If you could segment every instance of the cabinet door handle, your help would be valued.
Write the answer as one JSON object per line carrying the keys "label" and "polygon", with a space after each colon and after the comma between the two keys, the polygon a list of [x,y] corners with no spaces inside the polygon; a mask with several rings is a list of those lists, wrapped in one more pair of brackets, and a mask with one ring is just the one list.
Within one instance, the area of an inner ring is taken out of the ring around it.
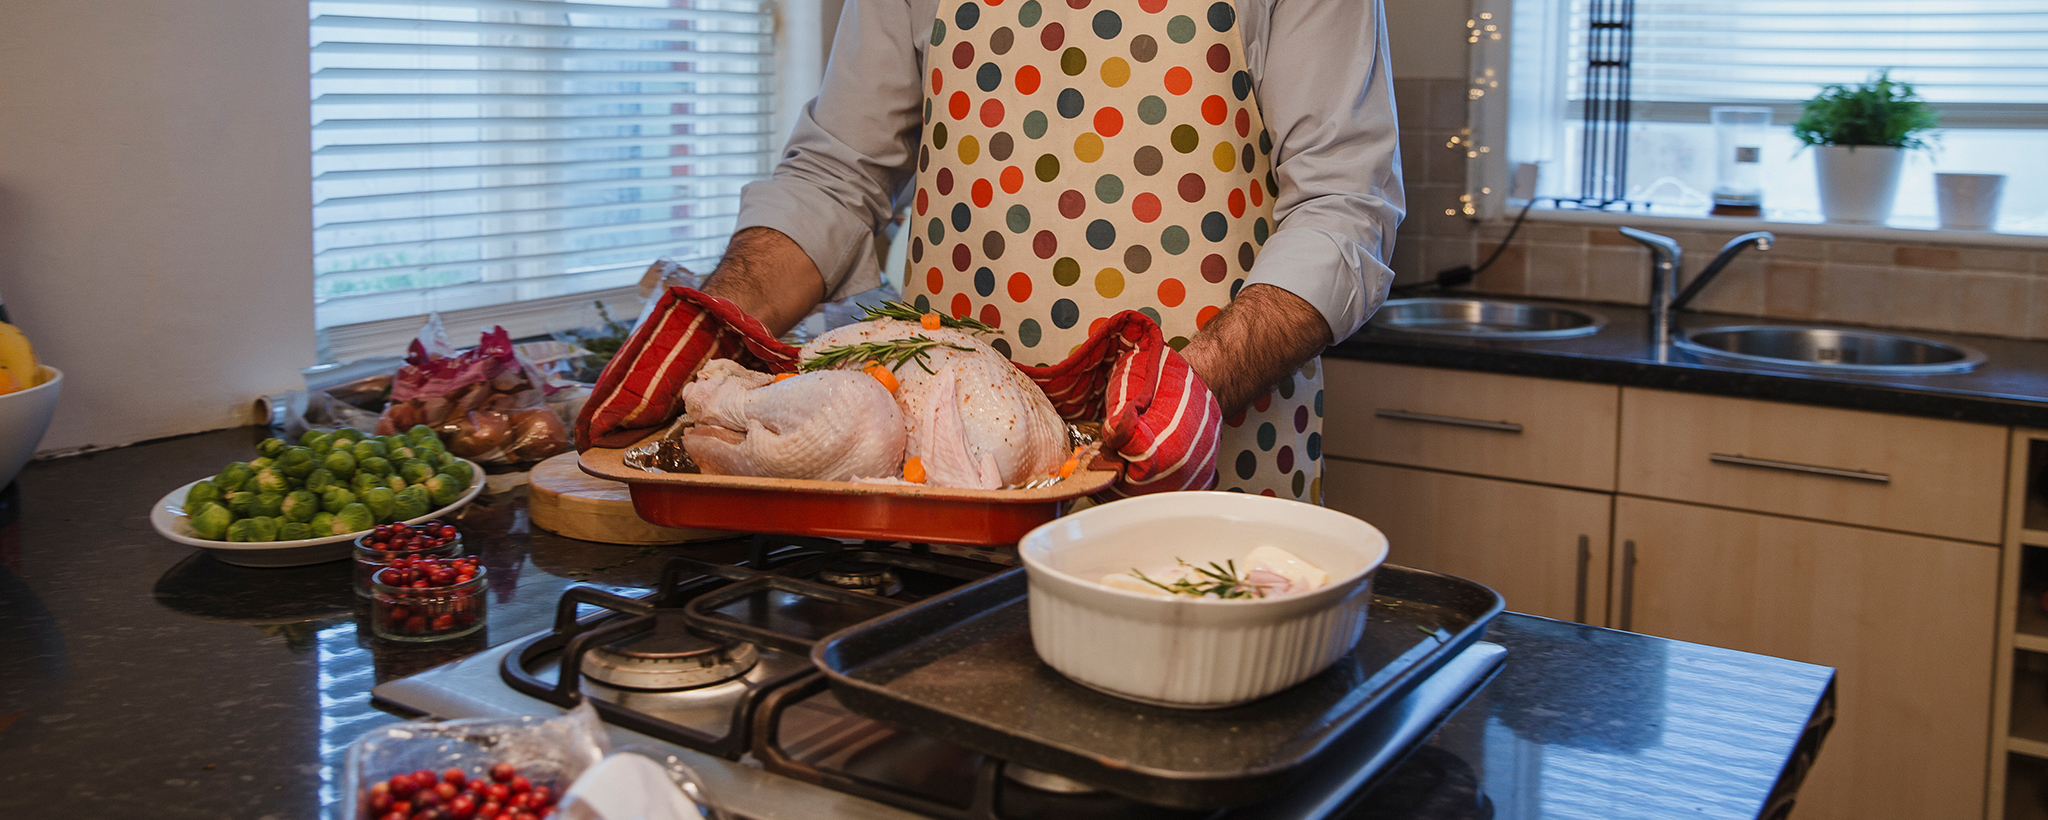
{"label": "cabinet door handle", "polygon": [[1492,430],[1520,434],[1523,430],[1523,426],[1517,423],[1502,421],[1492,421],[1384,408],[1374,410],[1377,417],[1397,420],[1410,421]]}
{"label": "cabinet door handle", "polygon": [[1732,465],[1764,468],[1880,483],[1888,483],[1891,479],[1889,474],[1836,468],[1783,461],[1717,453],[1709,455],[1710,462]]}
{"label": "cabinet door handle", "polygon": [[1635,542],[1627,539],[1624,543],[1624,552],[1622,566],[1622,583],[1620,609],[1619,628],[1624,631],[1632,631],[1633,588],[1635,569],[1637,563]]}
{"label": "cabinet door handle", "polygon": [[1576,593],[1574,613],[1574,620],[1582,623],[1586,622],[1587,613],[1589,568],[1591,557],[1589,536],[1581,535],[1578,539],[1578,552],[1576,572]]}

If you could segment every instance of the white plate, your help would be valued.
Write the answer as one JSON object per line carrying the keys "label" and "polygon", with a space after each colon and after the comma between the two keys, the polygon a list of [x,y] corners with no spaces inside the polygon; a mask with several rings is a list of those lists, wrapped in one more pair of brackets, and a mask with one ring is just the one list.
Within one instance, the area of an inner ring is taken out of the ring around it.
{"label": "white plate", "polygon": [[[197,536],[182,509],[188,490],[210,476],[179,487],[161,499],[151,510],[151,523],[160,534],[173,541],[198,548],[227,563],[251,567],[290,567],[340,560],[349,556],[353,541],[363,531],[311,539],[265,542],[231,542],[207,540]],[[486,477],[482,467],[465,460],[472,468],[472,483],[462,496],[446,507],[404,522],[411,525],[446,516],[471,502],[485,487]]]}

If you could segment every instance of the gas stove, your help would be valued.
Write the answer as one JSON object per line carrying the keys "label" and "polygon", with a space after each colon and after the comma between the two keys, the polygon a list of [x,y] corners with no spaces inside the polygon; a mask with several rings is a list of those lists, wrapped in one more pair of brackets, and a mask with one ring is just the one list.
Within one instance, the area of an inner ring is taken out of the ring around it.
{"label": "gas stove", "polygon": [[557,605],[554,627],[445,666],[375,687],[372,697],[386,710],[443,718],[548,713],[589,701],[620,743],[671,752],[698,771],[713,796],[738,815],[768,820],[821,817],[930,817],[948,820],[1036,820],[1040,818],[1320,818],[1334,816],[1369,788],[1371,779],[1411,751],[1497,670],[1502,651],[1491,644],[1475,644],[1320,757],[1286,795],[1252,806],[1217,812],[1194,812],[1147,805],[1063,777],[1011,765],[959,746],[861,717],[840,704],[808,657],[813,644],[834,632],[1011,568],[1004,563],[915,545],[754,536],[748,558],[732,566],[672,557],[653,592],[633,598],[585,586],[569,589]]}

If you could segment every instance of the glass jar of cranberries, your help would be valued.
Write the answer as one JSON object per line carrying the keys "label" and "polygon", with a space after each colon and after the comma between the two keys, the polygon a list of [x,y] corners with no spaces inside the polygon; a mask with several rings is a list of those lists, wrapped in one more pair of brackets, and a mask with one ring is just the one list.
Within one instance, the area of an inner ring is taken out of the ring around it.
{"label": "glass jar of cranberries", "polygon": [[456,528],[437,519],[417,525],[397,524],[380,525],[358,537],[354,543],[354,588],[357,595],[366,598],[372,597],[372,575],[398,557],[421,557],[451,558],[462,555],[462,538]]}
{"label": "glass jar of cranberries", "polygon": [[399,556],[372,575],[371,624],[374,635],[391,640],[417,642],[443,640],[471,634],[483,626],[486,604],[486,571],[474,557],[448,558]]}

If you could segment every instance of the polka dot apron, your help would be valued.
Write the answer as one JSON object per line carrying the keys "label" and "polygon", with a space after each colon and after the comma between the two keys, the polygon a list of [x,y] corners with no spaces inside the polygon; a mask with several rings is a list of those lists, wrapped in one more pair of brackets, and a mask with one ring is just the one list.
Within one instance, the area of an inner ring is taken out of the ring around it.
{"label": "polka dot apron", "polygon": [[[1158,322],[1173,348],[1179,349],[1235,295],[1273,228],[1271,144],[1253,93],[1233,4],[1227,0],[941,0],[932,26],[905,292],[920,307],[978,318],[1005,331],[992,344],[1017,361],[1040,365],[1065,358],[1097,324],[1120,310],[1137,309]],[[1313,360],[1242,414],[1226,421],[1218,457],[1218,488],[1321,503],[1322,377]]]}

